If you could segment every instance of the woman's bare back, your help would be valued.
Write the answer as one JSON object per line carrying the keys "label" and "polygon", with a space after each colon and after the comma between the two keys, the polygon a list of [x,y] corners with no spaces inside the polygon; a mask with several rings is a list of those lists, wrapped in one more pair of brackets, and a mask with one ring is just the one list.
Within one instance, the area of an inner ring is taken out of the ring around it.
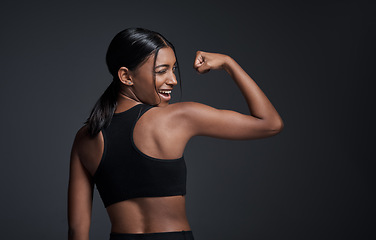
{"label": "woman's bare back", "polygon": [[[135,198],[119,202],[111,205],[106,208],[112,225],[111,232],[122,233],[144,233],[191,230],[186,216],[185,203],[185,196],[181,196],[157,197]],[[178,140],[171,136],[171,132],[164,131],[166,123],[166,115],[162,108],[153,108],[147,112],[138,120],[133,133],[134,142],[137,148],[146,155],[156,158],[163,159],[173,159],[181,157],[186,143],[182,142],[178,143]],[[80,160],[90,175],[94,175],[100,163],[104,148],[104,140],[101,132],[93,138],[90,137],[85,126],[78,133],[78,142]],[[132,106],[118,108],[116,113],[126,111]],[[170,145],[175,142],[174,147]]]}

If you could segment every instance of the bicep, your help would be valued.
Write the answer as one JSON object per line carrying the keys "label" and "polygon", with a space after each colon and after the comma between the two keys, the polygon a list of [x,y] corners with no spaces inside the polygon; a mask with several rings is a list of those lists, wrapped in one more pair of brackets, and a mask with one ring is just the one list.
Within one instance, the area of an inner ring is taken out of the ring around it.
{"label": "bicep", "polygon": [[242,114],[238,112],[229,110],[221,110],[203,104],[195,103],[187,103],[185,107],[184,116],[189,127],[190,134],[193,136],[198,135],[218,138],[239,140],[263,138],[274,135],[279,132],[276,131],[272,123],[262,119],[249,115]]}
{"label": "bicep", "polygon": [[90,175],[81,162],[79,155],[74,144],[72,149],[70,161],[69,186],[68,184],[68,222],[70,230],[82,234],[88,234],[89,232],[92,205],[93,191],[93,183]]}

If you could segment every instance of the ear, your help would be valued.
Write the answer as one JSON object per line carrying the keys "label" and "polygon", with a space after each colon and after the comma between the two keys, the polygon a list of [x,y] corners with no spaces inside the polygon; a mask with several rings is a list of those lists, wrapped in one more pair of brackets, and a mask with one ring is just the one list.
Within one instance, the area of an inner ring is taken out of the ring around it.
{"label": "ear", "polygon": [[131,77],[131,72],[128,68],[124,67],[120,67],[122,68],[119,68],[118,73],[118,77],[120,81],[124,84],[128,86],[132,86],[133,84],[132,75]]}

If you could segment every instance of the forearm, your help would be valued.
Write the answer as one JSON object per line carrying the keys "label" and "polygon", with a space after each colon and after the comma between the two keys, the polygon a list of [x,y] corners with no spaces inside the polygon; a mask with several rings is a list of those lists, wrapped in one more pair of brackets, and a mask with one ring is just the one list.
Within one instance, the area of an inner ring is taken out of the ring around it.
{"label": "forearm", "polygon": [[263,92],[258,86],[252,78],[247,74],[235,60],[230,57],[228,57],[223,67],[226,72],[231,76],[240,89],[248,105],[249,109],[251,115],[267,122],[273,128],[279,129],[283,127],[283,123],[280,116],[272,104]]}

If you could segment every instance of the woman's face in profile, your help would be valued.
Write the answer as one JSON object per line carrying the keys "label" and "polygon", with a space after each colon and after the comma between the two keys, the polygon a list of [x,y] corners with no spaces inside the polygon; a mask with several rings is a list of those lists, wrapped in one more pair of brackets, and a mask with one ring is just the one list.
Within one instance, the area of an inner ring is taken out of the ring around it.
{"label": "woman's face in profile", "polygon": [[[141,102],[152,105],[156,105],[162,107],[168,105],[171,98],[171,91],[173,87],[177,84],[176,75],[175,77],[176,60],[174,52],[170,47],[164,47],[159,50],[154,69],[154,54],[148,58],[146,62],[136,69],[133,73],[133,81],[134,85],[133,88],[135,94]],[[155,84],[154,82],[153,75],[155,72]]]}

